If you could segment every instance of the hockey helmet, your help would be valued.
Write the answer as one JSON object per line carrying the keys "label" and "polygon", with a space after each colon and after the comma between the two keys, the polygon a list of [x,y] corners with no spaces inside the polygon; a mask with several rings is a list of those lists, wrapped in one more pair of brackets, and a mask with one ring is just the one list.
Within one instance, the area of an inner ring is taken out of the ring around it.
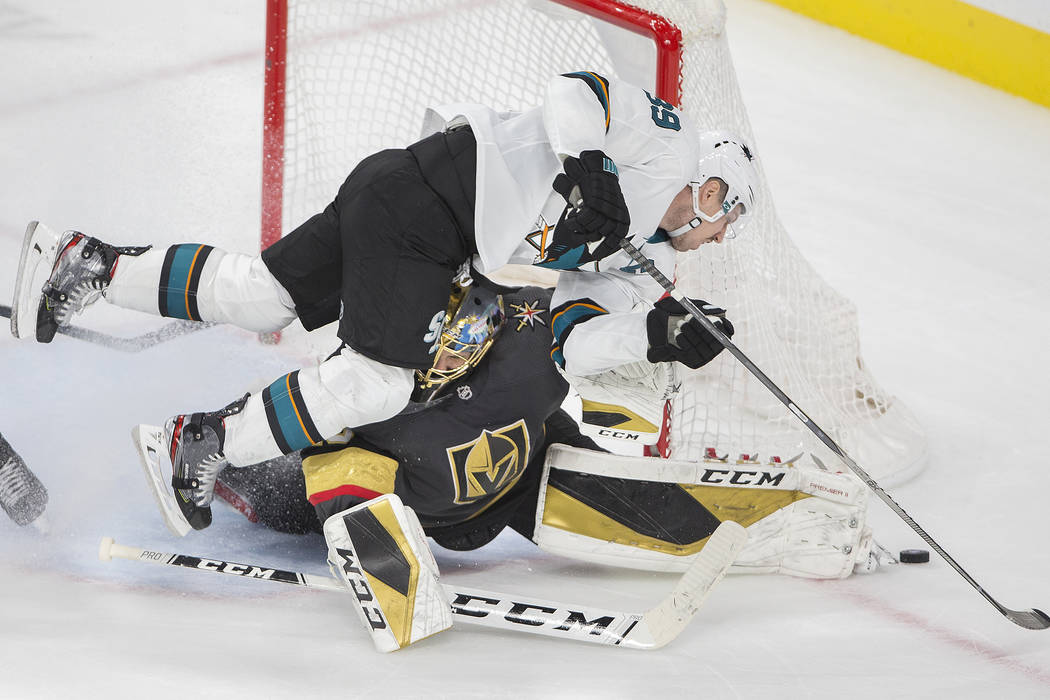
{"label": "hockey helmet", "polygon": [[502,295],[476,285],[464,286],[454,283],[442,330],[438,339],[433,365],[425,371],[416,370],[416,387],[411,400],[418,402],[428,402],[438,397],[450,383],[470,373],[481,361],[492,345],[501,328],[505,317]]}
{"label": "hockey helmet", "polygon": [[[709,131],[700,134],[699,143],[700,157],[695,177],[689,183],[692,193],[694,218],[684,225],[668,233],[673,237],[679,236],[698,226],[704,221],[714,223],[731,212],[738,205],[742,205],[738,217],[730,227],[726,237],[731,238],[745,228],[755,206],[757,183],[757,172],[754,165],[754,154],[743,140],[725,131]],[[726,184],[727,190],[720,211],[712,216],[701,211],[699,205],[699,193],[701,186],[711,178],[717,178]]]}

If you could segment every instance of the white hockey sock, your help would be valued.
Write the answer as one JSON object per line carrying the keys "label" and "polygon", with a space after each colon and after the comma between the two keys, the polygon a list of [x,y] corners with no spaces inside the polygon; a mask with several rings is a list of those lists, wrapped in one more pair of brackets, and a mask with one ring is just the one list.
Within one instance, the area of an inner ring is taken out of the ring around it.
{"label": "white hockey sock", "polygon": [[335,435],[347,427],[354,427],[385,420],[397,414],[408,402],[414,383],[412,370],[382,364],[344,347],[340,353],[313,367],[297,370],[279,378],[263,389],[252,394],[241,413],[226,418],[225,455],[232,466],[247,466],[307,447]]}
{"label": "white hockey sock", "polygon": [[120,256],[112,281],[105,293],[106,298],[115,305],[157,315],[194,320],[229,323],[254,332],[270,332],[282,329],[297,317],[289,294],[272,275],[260,257],[228,252],[202,244],[180,244],[164,249],[154,249],[137,256]]}

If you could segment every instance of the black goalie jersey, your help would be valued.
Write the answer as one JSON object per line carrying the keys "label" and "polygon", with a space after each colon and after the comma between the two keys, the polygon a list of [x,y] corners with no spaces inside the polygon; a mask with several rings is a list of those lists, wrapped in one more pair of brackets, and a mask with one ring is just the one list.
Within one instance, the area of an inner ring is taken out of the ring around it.
{"label": "black goalie jersey", "polygon": [[[274,520],[302,512],[308,498],[319,520],[365,500],[393,492],[415,510],[428,534],[441,543],[461,549],[481,545],[508,523],[519,505],[534,511],[536,488],[547,442],[557,434],[559,441],[575,442],[579,437],[575,423],[559,408],[569,388],[551,358],[550,290],[528,287],[504,294],[505,323],[487,355],[473,372],[451,384],[440,399],[425,405],[412,405],[390,420],[354,429],[350,442],[311,448],[302,452],[302,472],[272,468],[268,484],[258,469],[225,470],[216,493],[234,492],[266,523],[281,530],[303,530]],[[275,484],[284,479],[283,491],[299,494],[299,504],[288,503],[287,493],[275,499]],[[464,532],[473,530],[469,542],[456,542]],[[277,501],[284,501],[279,513],[267,513]],[[301,498],[304,476],[306,499]]]}
{"label": "black goalie jersey", "polygon": [[[359,495],[372,497],[393,489],[416,512],[424,526],[460,523],[490,506],[518,483],[535,453],[544,443],[544,423],[559,407],[568,389],[550,357],[551,340],[548,290],[530,287],[503,296],[507,318],[489,353],[473,372],[453,383],[439,400],[418,411],[411,407],[392,419],[355,430],[355,445],[392,459],[382,470],[352,471],[350,481],[374,492]],[[313,481],[308,459],[304,466],[308,493],[316,506],[327,484]],[[369,481],[354,477],[382,475],[383,481]]]}

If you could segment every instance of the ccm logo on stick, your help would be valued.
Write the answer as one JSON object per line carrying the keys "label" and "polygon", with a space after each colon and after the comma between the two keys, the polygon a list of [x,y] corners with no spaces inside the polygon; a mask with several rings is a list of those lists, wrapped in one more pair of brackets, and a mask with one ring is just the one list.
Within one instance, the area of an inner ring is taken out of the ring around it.
{"label": "ccm logo on stick", "polygon": [[262,569],[258,567],[216,560],[201,559],[195,568],[211,570],[234,575],[240,575],[250,578],[270,579],[276,571],[272,569]]}
{"label": "ccm logo on stick", "polygon": [[566,632],[585,630],[592,635],[600,635],[617,620],[615,616],[607,615],[588,620],[583,612],[560,609],[542,605],[507,601],[462,593],[458,593],[450,605],[457,614],[481,618],[491,614],[488,610],[481,609],[479,603],[492,608],[492,612],[502,613],[505,620],[512,623],[530,626],[542,626],[548,622],[557,623],[552,629]]}

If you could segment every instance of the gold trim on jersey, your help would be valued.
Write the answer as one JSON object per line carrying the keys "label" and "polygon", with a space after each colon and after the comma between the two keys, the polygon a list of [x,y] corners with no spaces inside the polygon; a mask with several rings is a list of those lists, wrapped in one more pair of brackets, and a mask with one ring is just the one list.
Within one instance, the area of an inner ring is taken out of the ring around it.
{"label": "gold trim on jersey", "polygon": [[394,493],[395,478],[399,464],[395,459],[358,447],[347,447],[341,450],[311,455],[303,459],[302,466],[306,484],[306,491],[308,498],[315,494],[333,490],[345,485],[353,485],[381,494]]}

